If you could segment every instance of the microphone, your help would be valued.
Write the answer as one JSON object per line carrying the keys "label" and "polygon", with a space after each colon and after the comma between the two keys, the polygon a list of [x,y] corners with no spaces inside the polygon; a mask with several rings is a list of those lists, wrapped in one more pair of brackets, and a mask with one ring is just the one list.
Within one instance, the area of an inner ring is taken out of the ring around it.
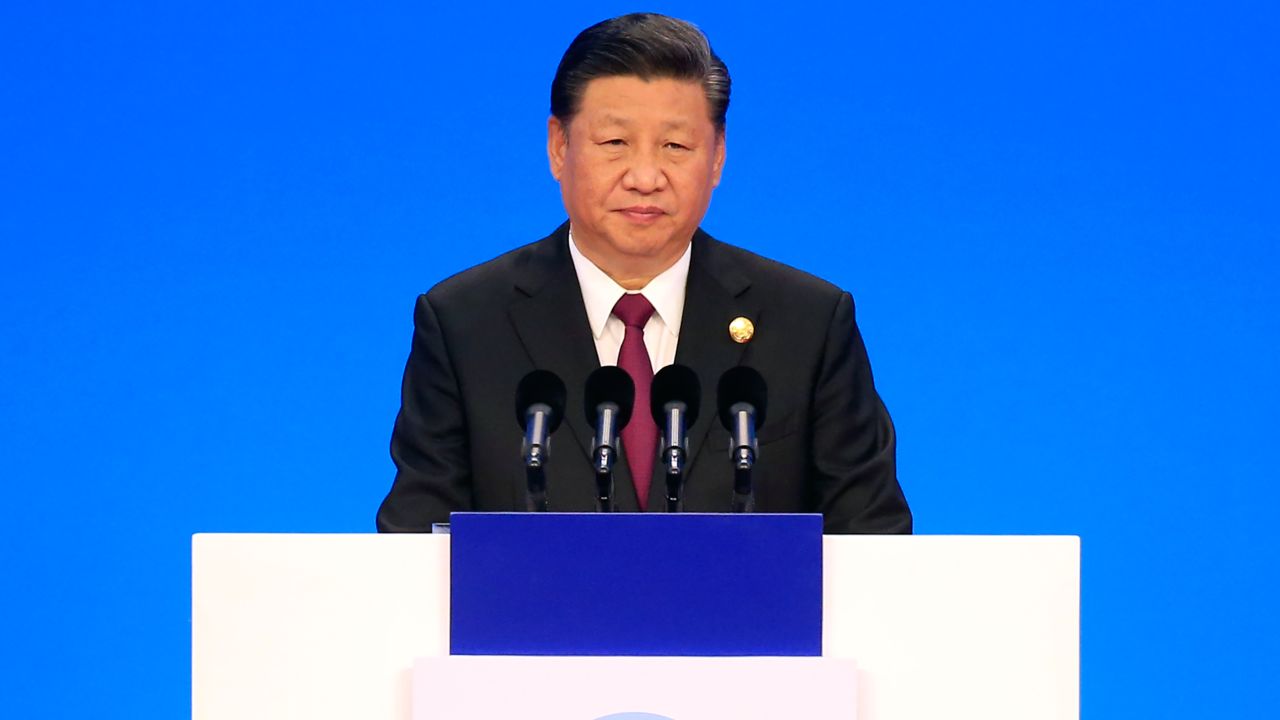
{"label": "microphone", "polygon": [[752,469],[758,454],[757,431],[764,424],[767,401],[766,383],[758,371],[745,366],[729,368],[719,379],[717,397],[717,409],[722,424],[730,434],[730,459],[734,466],[733,512],[754,512],[754,498],[752,480]]}
{"label": "microphone", "polygon": [[595,427],[592,454],[592,462],[597,488],[597,511],[602,512],[613,512],[613,467],[619,452],[619,434],[630,420],[635,398],[634,382],[626,371],[616,366],[603,366],[593,371],[586,380],[584,410],[588,424]]}
{"label": "microphone", "polygon": [[565,385],[554,373],[544,370],[535,370],[524,376],[518,385],[515,397],[515,409],[517,421],[524,430],[522,455],[526,470],[527,496],[527,510],[545,513],[548,506],[547,501],[545,465],[549,457],[550,436],[558,427],[563,417],[566,393]]}
{"label": "microphone", "polygon": [[662,369],[654,376],[650,392],[651,411],[656,425],[664,431],[660,439],[660,457],[666,471],[667,512],[681,512],[681,494],[688,451],[687,429],[696,421],[699,410],[701,396],[700,383],[695,372],[688,367],[673,364]]}

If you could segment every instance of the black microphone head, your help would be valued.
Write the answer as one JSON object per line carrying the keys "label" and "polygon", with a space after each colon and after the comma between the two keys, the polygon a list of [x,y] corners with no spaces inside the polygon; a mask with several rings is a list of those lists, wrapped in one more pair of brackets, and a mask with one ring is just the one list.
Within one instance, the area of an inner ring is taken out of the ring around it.
{"label": "black microphone head", "polygon": [[584,409],[588,425],[594,428],[601,403],[613,403],[618,407],[617,426],[619,430],[628,424],[634,406],[635,396],[635,385],[628,372],[616,366],[602,366],[591,373],[586,380]]}
{"label": "black microphone head", "polygon": [[754,424],[757,429],[763,426],[765,419],[767,396],[765,380],[759,372],[748,366],[736,366],[726,371],[719,380],[717,392],[717,408],[720,419],[725,428],[733,432],[733,420],[731,407],[739,403],[746,403],[754,407]]}
{"label": "black microphone head", "polygon": [[523,377],[517,388],[515,398],[515,407],[517,422],[521,428],[525,428],[529,406],[540,403],[547,405],[551,410],[547,419],[548,432],[554,432],[562,420],[566,401],[566,388],[560,378],[552,372],[544,370],[534,370]]}
{"label": "black microphone head", "polygon": [[652,382],[650,393],[651,412],[657,426],[661,429],[665,424],[665,406],[671,402],[680,402],[686,406],[686,427],[690,426],[696,421],[700,407],[701,392],[700,383],[696,373],[686,366],[673,364],[659,370]]}

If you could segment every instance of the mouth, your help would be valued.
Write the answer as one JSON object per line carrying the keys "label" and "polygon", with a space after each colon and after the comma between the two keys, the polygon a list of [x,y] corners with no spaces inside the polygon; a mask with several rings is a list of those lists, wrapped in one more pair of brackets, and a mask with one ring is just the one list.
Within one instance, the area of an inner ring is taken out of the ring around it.
{"label": "mouth", "polygon": [[652,223],[663,217],[666,213],[663,209],[655,206],[633,206],[624,208],[616,211],[632,222],[640,224],[647,224]]}

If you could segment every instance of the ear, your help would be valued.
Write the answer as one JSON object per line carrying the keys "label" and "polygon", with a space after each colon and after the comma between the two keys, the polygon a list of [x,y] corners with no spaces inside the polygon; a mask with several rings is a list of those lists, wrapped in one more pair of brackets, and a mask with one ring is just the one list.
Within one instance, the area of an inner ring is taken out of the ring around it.
{"label": "ear", "polygon": [[548,120],[548,129],[547,150],[551,174],[559,182],[565,163],[568,140],[568,128],[563,125],[558,118],[553,115]]}
{"label": "ear", "polygon": [[724,131],[717,132],[716,144],[713,155],[713,187],[718,187],[726,158],[726,140]]}

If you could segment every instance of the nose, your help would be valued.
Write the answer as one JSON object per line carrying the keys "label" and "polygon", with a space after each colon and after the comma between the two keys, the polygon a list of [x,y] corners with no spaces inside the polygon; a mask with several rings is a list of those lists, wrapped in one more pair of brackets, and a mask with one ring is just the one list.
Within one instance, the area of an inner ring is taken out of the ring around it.
{"label": "nose", "polygon": [[650,194],[664,189],[667,184],[667,177],[655,152],[639,152],[632,156],[631,161],[622,179],[623,188],[643,194]]}

